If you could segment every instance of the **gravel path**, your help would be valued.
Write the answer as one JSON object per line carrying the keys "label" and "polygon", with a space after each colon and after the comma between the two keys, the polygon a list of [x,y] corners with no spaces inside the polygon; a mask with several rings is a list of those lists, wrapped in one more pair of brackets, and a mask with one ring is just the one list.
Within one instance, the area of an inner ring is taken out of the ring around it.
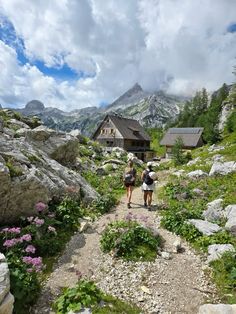
{"label": "gravel path", "polygon": [[215,289],[204,274],[203,270],[205,265],[201,258],[192,251],[186,243],[182,241],[183,253],[174,253],[174,247],[173,243],[180,238],[165,230],[160,228],[160,218],[157,211],[148,211],[143,206],[142,193],[139,187],[133,191],[133,200],[131,212],[137,216],[137,221],[147,215],[149,224],[153,224],[165,241],[163,251],[170,253],[171,259],[166,259],[160,256],[153,262],[125,262],[112,258],[112,256],[103,254],[99,247],[99,241],[100,235],[106,224],[115,219],[120,219],[127,215],[128,211],[126,207],[126,197],[122,198],[118,206],[110,213],[103,216],[93,223],[91,228],[84,234],[76,233],[68,244],[64,253],[59,259],[57,264],[54,270],[46,282],[41,295],[35,307],[32,311],[33,314],[54,313],[50,309],[50,304],[60,293],[61,288],[67,286],[73,287],[77,281],[76,270],[79,270],[84,276],[97,282],[98,286],[106,292],[125,300],[131,301],[139,306],[143,309],[143,313],[197,313],[200,305],[216,298]]}

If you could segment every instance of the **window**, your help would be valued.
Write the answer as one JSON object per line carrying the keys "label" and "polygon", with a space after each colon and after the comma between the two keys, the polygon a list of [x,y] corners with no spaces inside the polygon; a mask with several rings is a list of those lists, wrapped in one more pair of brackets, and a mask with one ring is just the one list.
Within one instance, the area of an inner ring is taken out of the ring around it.
{"label": "window", "polygon": [[113,141],[106,141],[108,147],[109,146],[113,146]]}
{"label": "window", "polygon": [[110,134],[114,134],[114,129],[110,129]]}

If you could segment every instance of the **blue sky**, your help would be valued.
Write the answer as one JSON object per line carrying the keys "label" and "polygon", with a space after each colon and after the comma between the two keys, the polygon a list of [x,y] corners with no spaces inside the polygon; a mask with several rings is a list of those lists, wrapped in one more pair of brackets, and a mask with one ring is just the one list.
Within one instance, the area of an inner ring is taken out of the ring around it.
{"label": "blue sky", "polygon": [[13,105],[21,107],[32,99],[38,99],[48,106],[57,107],[64,110],[71,110],[91,106],[103,106],[113,101],[137,82],[146,90],[150,91],[164,89],[167,93],[191,96],[196,90],[206,87],[210,93],[225,83],[231,83],[235,80],[232,72],[236,55],[236,0],[230,0],[159,0],[111,0],[107,3],[102,0],[65,1],[51,0],[32,1],[22,0],[0,1],[0,103],[4,106]]}
{"label": "blue sky", "polygon": [[42,60],[31,60],[25,55],[24,50],[25,52],[24,42],[21,37],[17,36],[13,25],[8,19],[3,17],[2,22],[2,26],[0,23],[0,39],[6,44],[14,48],[17,54],[17,58],[20,64],[24,65],[28,63],[33,66],[36,66],[44,75],[49,76],[61,81],[66,80],[74,80],[86,77],[86,74],[82,71],[77,72],[71,68],[66,64],[60,65],[53,67],[47,67]]}

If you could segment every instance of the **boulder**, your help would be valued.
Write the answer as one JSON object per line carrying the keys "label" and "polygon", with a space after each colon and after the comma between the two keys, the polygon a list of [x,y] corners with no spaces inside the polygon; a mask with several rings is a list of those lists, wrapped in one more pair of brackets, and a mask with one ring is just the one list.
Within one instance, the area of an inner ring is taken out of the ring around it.
{"label": "boulder", "polygon": [[222,146],[218,146],[215,144],[211,145],[208,149],[209,152],[216,152],[224,149],[226,147]]}
{"label": "boulder", "polygon": [[217,199],[207,204],[207,210],[204,211],[202,215],[206,220],[214,222],[215,221],[220,219],[224,217],[223,204],[223,199]]}
{"label": "boulder", "polygon": [[200,306],[198,314],[236,314],[236,304],[205,304]]}
{"label": "boulder", "polygon": [[208,263],[221,258],[222,255],[226,252],[235,252],[235,249],[232,244],[214,244],[209,246],[208,247],[208,257],[207,259]]}
{"label": "boulder", "polygon": [[3,301],[0,305],[0,313],[3,314],[12,314],[13,312],[14,297],[13,296],[11,293],[8,293],[6,297],[5,297]]}
{"label": "boulder", "polygon": [[196,157],[195,159],[191,160],[187,163],[187,167],[188,166],[194,165],[200,161],[200,157]]}
{"label": "boulder", "polygon": [[217,154],[213,156],[212,157],[212,161],[215,162],[223,162],[224,161],[224,157],[222,155],[218,154]]}
{"label": "boulder", "polygon": [[11,119],[8,121],[8,125],[10,125],[10,128],[18,129],[22,128],[26,129],[30,129],[30,127],[25,123],[21,121],[15,119]]}
{"label": "boulder", "polygon": [[228,205],[225,209],[224,214],[224,216],[227,220],[225,227],[228,230],[234,235],[236,236],[236,204],[232,205]]}
{"label": "boulder", "polygon": [[[11,139],[0,135],[0,167],[0,219],[1,223],[8,223],[16,221],[21,216],[25,216],[34,214],[34,204],[40,201],[47,203],[50,199],[63,195],[66,190],[72,186],[79,192],[80,188],[83,191],[84,201],[88,202],[96,199],[99,195],[86,181],[80,174],[67,168],[49,157],[44,151],[40,150],[33,140],[30,142],[24,138]],[[11,176],[5,160],[11,160]],[[15,168],[21,171],[13,173],[12,177],[12,172]]]}
{"label": "boulder", "polygon": [[198,219],[192,219],[188,220],[190,224],[194,225],[199,231],[205,235],[211,235],[221,230],[222,228],[217,225],[207,221]]}
{"label": "boulder", "polygon": [[10,290],[10,280],[9,269],[4,255],[0,253],[0,313],[3,314],[11,314],[13,310],[14,297],[11,295]]}
{"label": "boulder", "polygon": [[56,131],[49,128],[41,125],[29,131],[27,135],[29,139],[33,140],[34,141],[44,141],[48,140],[51,136],[56,134]]}
{"label": "boulder", "polygon": [[202,171],[203,170],[196,170],[191,172],[190,172],[186,175],[190,178],[195,179],[202,178],[208,176],[208,175],[207,173]]}
{"label": "boulder", "polygon": [[231,161],[227,162],[214,162],[211,168],[209,175],[211,176],[219,174],[220,175],[226,175],[233,172],[236,172],[236,162],[234,161]]}

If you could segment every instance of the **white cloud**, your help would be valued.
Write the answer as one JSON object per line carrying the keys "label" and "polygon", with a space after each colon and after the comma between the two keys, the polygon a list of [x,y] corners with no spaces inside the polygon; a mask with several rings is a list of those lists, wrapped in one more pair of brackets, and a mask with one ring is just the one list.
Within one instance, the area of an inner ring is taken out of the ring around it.
{"label": "white cloud", "polygon": [[21,65],[17,60],[17,55],[14,49],[0,42],[0,65],[3,70],[0,77],[0,101],[4,104],[14,103],[19,105],[36,98],[42,100],[47,106],[51,105],[64,109],[72,109],[99,104],[103,100],[112,101],[136,82],[140,82],[145,89],[167,88],[170,93],[188,94],[199,88],[205,87],[211,90],[218,88],[223,82],[231,83],[233,79],[232,69],[235,62],[236,40],[236,33],[227,33],[227,27],[231,24],[236,22],[236,0],[230,0],[121,0],[85,0],[81,1],[71,0],[40,0],[36,1],[16,0],[7,1],[0,0],[0,11],[13,25],[19,38],[23,38],[25,53],[30,61],[41,60],[48,66],[59,67],[66,63],[77,72],[84,71],[90,78],[68,81],[59,80],[46,76],[35,67],[30,65]]}

